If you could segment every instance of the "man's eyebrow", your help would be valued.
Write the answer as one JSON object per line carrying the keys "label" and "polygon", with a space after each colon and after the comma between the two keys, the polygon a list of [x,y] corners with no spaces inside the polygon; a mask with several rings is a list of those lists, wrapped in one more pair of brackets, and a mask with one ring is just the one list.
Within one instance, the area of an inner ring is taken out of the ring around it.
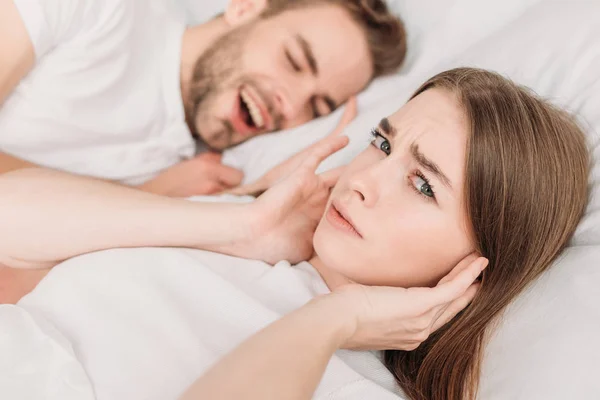
{"label": "man's eyebrow", "polygon": [[420,152],[418,145],[419,144],[413,143],[410,148],[411,153],[415,160],[425,169],[429,171],[435,175],[439,180],[451,190],[453,190],[451,182],[449,179],[433,161],[427,158],[424,154]]}
{"label": "man's eyebrow", "polygon": [[311,71],[314,76],[317,76],[319,72],[317,63],[311,46],[300,34],[296,34],[296,39],[302,50]]}
{"label": "man's eyebrow", "polygon": [[388,119],[389,118],[382,118],[379,124],[379,128],[387,135],[391,138],[393,138],[397,135],[397,131],[395,127],[391,125],[391,124]]}

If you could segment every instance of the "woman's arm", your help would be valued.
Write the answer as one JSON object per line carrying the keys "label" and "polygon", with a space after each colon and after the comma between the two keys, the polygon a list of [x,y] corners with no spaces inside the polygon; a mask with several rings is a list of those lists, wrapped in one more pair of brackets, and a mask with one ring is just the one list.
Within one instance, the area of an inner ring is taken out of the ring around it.
{"label": "woman's arm", "polygon": [[277,321],[248,340],[221,360],[195,383],[180,400],[218,399],[223,400],[243,399],[248,400],[275,400],[310,399],[318,385],[330,358],[351,334],[352,327],[341,313],[333,307],[335,302],[316,300]]}
{"label": "woman's arm", "polygon": [[435,288],[413,288],[409,289],[350,285],[314,300],[267,327],[243,343],[232,352],[223,358],[193,384],[180,400],[218,399],[223,400],[306,400],[311,398],[321,379],[329,360],[337,349],[345,348],[413,350],[433,332],[446,323],[469,304],[477,292],[478,284],[473,283],[487,264],[487,260],[470,255],[453,269]]}
{"label": "woman's arm", "polygon": [[159,246],[197,248],[274,263],[285,258],[291,262],[305,260],[312,252],[312,236],[326,204],[330,187],[336,182],[336,172],[318,176],[313,173],[321,161],[347,144],[347,137],[331,137],[319,144],[293,174],[268,191],[255,202],[247,204],[197,203],[155,195],[95,179],[37,168],[23,169],[0,175],[0,263],[14,268],[37,268],[50,267],[61,261],[81,254],[111,248]]}
{"label": "woman's arm", "polygon": [[197,247],[209,250],[217,246],[223,249],[228,245],[248,236],[251,222],[245,208],[240,204],[206,203],[201,204],[149,194],[137,190],[106,182],[45,169],[32,168],[14,171],[0,176],[0,258],[0,262],[11,267],[32,268],[47,267],[65,259],[88,252],[117,247],[166,246]]}

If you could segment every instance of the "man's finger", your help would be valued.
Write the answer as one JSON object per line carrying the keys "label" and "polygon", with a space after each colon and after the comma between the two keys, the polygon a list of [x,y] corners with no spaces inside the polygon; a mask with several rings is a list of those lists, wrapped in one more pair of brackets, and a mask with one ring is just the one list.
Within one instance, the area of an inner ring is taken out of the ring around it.
{"label": "man's finger", "polygon": [[230,189],[223,191],[223,194],[229,194],[241,196],[251,196],[258,197],[268,189],[268,187],[260,182],[255,182],[255,183],[238,186]]}
{"label": "man's finger", "polygon": [[322,173],[319,175],[323,181],[326,186],[327,187],[329,188],[334,187],[345,168],[345,166],[341,166],[327,171]]}
{"label": "man's finger", "polygon": [[452,279],[439,285],[434,288],[432,288],[429,296],[432,307],[438,305],[450,302],[462,296],[469,288],[488,264],[488,260],[482,257],[480,257],[463,269]]}
{"label": "man's finger", "polygon": [[223,186],[228,187],[232,187],[240,185],[242,181],[244,176],[243,172],[237,169],[225,165],[219,164],[214,168],[213,174],[216,178]]}
{"label": "man's finger", "polygon": [[203,182],[199,183],[195,191],[194,195],[212,195],[221,193],[227,188],[217,181],[210,181],[208,182]]}
{"label": "man's finger", "polygon": [[223,194],[240,195],[238,196],[246,195],[254,190],[253,189],[253,184],[248,184],[246,185],[242,185],[238,186],[228,189],[225,190],[221,193]]}
{"label": "man's finger", "polygon": [[444,325],[452,320],[456,315],[470,304],[474,298],[478,291],[480,287],[480,283],[475,283],[470,286],[464,294],[450,303],[444,310],[441,314],[434,322],[432,326],[432,332],[437,330]]}
{"label": "man's finger", "polygon": [[196,159],[203,159],[210,162],[220,163],[222,159],[222,155],[221,153],[213,152],[206,152],[200,154],[196,156]]}
{"label": "man's finger", "polygon": [[318,143],[320,144],[313,149],[304,162],[304,166],[312,171],[316,170],[320,163],[328,157],[343,148],[348,144],[349,140],[348,136],[331,136]]}
{"label": "man's finger", "polygon": [[353,95],[346,103],[345,107],[344,112],[338,124],[334,130],[329,136],[337,136],[341,134],[349,123],[356,117],[357,113],[357,102],[355,97]]}

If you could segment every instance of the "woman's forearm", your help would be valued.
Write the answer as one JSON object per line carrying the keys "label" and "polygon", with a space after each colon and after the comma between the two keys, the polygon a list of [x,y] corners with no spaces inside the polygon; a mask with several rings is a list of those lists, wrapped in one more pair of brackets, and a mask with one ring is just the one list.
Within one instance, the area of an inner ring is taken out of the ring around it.
{"label": "woman's forearm", "polygon": [[272,324],[250,338],[222,359],[192,385],[181,400],[219,399],[224,400],[303,400],[310,399],[321,379],[327,365],[334,352],[342,345],[349,336],[351,327],[330,299],[321,298],[313,301]]}
{"label": "woman's forearm", "polygon": [[0,175],[0,262],[13,267],[33,268],[46,266],[80,254],[116,247],[137,247],[152,246],[195,247],[210,250],[214,247],[220,248],[247,235],[243,205],[216,203],[196,203],[153,195],[130,188],[85,177],[81,177],[50,170],[31,168]]}

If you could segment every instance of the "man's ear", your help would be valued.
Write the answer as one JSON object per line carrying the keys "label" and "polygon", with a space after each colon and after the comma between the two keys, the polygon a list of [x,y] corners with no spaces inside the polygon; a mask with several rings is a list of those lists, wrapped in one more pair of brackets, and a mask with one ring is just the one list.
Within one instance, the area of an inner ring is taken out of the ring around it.
{"label": "man's ear", "polygon": [[257,17],[264,11],[267,6],[268,0],[230,0],[230,1],[224,15],[226,21],[231,27],[235,27],[244,24]]}

